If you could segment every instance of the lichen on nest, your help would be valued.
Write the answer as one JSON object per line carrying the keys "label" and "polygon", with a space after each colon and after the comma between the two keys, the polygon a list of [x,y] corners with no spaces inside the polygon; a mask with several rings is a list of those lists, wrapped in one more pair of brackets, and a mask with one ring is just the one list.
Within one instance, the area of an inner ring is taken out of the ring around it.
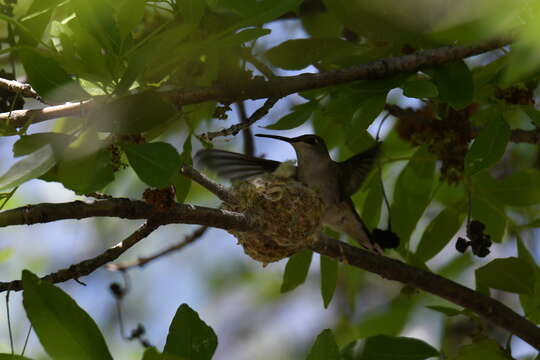
{"label": "lichen on nest", "polygon": [[245,213],[253,219],[256,226],[252,231],[243,232],[237,231],[230,231],[238,240],[247,255],[264,264],[277,261],[290,256],[299,250],[307,247],[316,241],[322,228],[322,218],[324,207],[322,201],[316,192],[290,177],[283,177],[270,174],[266,174],[235,183],[231,189],[238,203],[233,205],[226,203],[222,206],[228,210]]}

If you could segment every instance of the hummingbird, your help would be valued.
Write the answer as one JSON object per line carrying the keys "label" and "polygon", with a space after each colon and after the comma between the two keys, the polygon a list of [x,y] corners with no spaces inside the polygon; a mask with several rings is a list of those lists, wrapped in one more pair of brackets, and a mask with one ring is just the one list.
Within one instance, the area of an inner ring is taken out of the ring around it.
{"label": "hummingbird", "polygon": [[[337,162],[333,160],[323,139],[319,135],[308,134],[290,138],[282,136],[263,134],[258,134],[254,136],[274,139],[286,142],[292,145],[296,153],[297,165],[293,167],[292,176],[297,180],[318,193],[325,207],[322,220],[323,224],[327,225],[337,231],[346,233],[357,241],[364,247],[381,255],[383,250],[374,240],[371,233],[357,213],[351,197],[360,187],[374,165],[380,149],[380,141],[365,151],[355,155],[342,162]],[[199,152],[196,156],[199,161],[217,172],[218,176],[236,180],[267,173],[273,173],[282,166],[282,162],[216,149],[206,149]]]}

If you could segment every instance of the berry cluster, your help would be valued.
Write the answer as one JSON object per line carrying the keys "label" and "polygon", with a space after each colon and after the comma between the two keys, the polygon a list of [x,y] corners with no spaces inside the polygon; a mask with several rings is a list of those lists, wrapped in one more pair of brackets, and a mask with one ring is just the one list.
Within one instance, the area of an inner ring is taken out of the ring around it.
{"label": "berry cluster", "polygon": [[457,184],[462,180],[464,169],[464,159],[468,149],[468,145],[472,137],[471,125],[469,119],[470,115],[476,111],[477,105],[472,105],[462,110],[455,110],[450,107],[445,107],[439,111],[443,116],[438,115],[430,105],[417,110],[409,108],[403,109],[393,105],[385,107],[390,113],[399,119],[396,129],[400,137],[414,145],[428,145],[428,150],[437,155],[438,159],[442,161],[441,178],[451,184]]}
{"label": "berry cluster", "polygon": [[470,240],[464,239],[466,238],[459,237],[456,243],[456,248],[459,252],[464,253],[469,246],[471,247],[473,254],[479,257],[483,257],[487,256],[490,252],[490,248],[492,244],[490,236],[484,233],[485,228],[484,224],[477,220],[473,220],[468,224],[467,229],[467,236]]}

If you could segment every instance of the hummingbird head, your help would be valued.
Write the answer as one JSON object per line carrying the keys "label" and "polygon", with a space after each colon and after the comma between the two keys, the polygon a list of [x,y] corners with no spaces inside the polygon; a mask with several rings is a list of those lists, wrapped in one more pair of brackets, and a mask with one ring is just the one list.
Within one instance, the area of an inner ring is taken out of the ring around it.
{"label": "hummingbird head", "polygon": [[325,159],[330,159],[327,147],[324,141],[320,136],[312,134],[307,134],[292,138],[274,135],[261,134],[257,134],[254,136],[271,138],[287,142],[291,144],[294,148],[299,162],[301,162],[305,159],[309,161],[319,161]]}

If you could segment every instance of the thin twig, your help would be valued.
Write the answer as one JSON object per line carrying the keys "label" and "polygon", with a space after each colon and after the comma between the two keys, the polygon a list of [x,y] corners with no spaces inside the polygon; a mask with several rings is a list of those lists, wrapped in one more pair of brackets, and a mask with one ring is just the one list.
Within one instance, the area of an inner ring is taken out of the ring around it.
{"label": "thin twig", "polygon": [[210,132],[200,135],[201,138],[207,141],[210,141],[217,137],[222,136],[236,135],[240,131],[248,128],[254,123],[259,120],[266,115],[273,106],[280,98],[268,98],[265,103],[250,116],[245,122],[243,120],[241,123],[233,125],[231,127],[218,131],[214,132]]}
{"label": "thin twig", "polygon": [[250,63],[267,78],[270,79],[275,77],[275,75],[271,69],[265,64],[260,60],[255,57],[251,52],[252,51],[244,51],[242,55],[241,55],[244,60]]}
{"label": "thin twig", "polygon": [[27,84],[12,80],[0,78],[0,87],[16,94],[20,94],[25,97],[35,98],[41,102],[41,97],[35,91],[30,84]]}
{"label": "thin twig", "polygon": [[125,262],[121,263],[109,264],[106,266],[108,270],[115,271],[125,271],[130,269],[134,267],[142,267],[152,261],[167,255],[173,252],[179,251],[188,245],[194,242],[203,236],[206,231],[208,230],[208,226],[201,226],[192,233],[185,237],[182,241],[163,250],[153,255],[146,257],[140,257],[136,260],[131,262]]}
{"label": "thin twig", "polygon": [[[255,145],[252,130],[249,126],[242,131],[243,135],[244,154],[251,156],[255,156]],[[236,103],[239,115],[242,123],[247,123],[248,119],[245,106],[245,102],[244,101]]]}
{"label": "thin twig", "polygon": [[180,171],[183,175],[196,182],[210,191],[223,201],[232,204],[236,203],[237,201],[229,190],[223,186],[213,181],[207,177],[203,174],[199,172],[192,167],[188,165],[183,165]]}
{"label": "thin twig", "polygon": [[[143,239],[149,235],[160,226],[163,224],[159,221],[153,220],[149,220],[133,233],[118,244],[108,249],[104,252],[94,257],[72,265],[68,268],[62,269],[41,278],[43,280],[49,281],[53,283],[58,283],[88,275],[103,265],[116,259],[126,251]],[[22,284],[21,279],[9,282],[0,282],[0,291],[12,290],[17,291],[22,290]]]}

